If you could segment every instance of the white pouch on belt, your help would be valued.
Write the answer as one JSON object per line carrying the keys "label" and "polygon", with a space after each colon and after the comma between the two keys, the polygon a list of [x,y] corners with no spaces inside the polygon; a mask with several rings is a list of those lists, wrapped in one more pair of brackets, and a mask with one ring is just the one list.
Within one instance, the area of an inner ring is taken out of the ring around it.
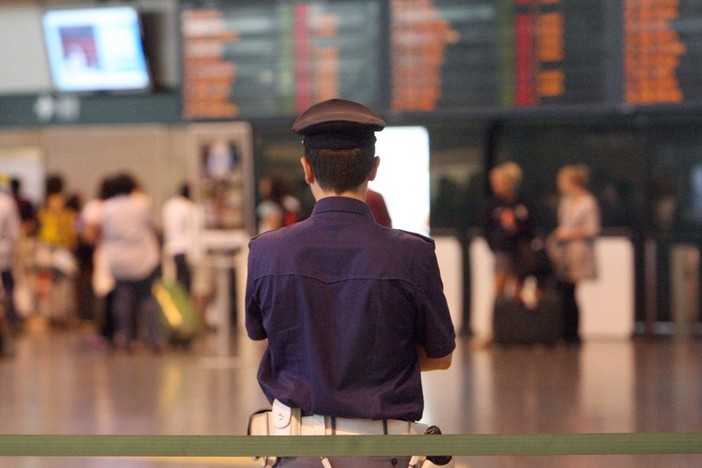
{"label": "white pouch on belt", "polygon": [[268,427],[273,427],[272,435],[278,435],[293,436],[300,435],[301,431],[301,410],[298,408],[292,408],[282,403],[276,399],[273,403],[271,412],[269,416],[272,418],[272,424]]}
{"label": "white pouch on belt", "polygon": [[[248,435],[257,436],[267,436],[271,435],[284,436],[300,435],[301,429],[301,410],[298,408],[291,408],[275,399],[271,410],[262,410],[252,414],[249,418],[247,432]],[[261,459],[263,468],[270,468],[274,466],[277,460],[277,457],[266,456],[268,457],[254,457],[254,460]]]}
{"label": "white pouch on belt", "polygon": [[261,410],[252,414],[249,418],[247,434],[256,436],[261,435],[265,436],[270,435],[293,436],[301,434],[301,412],[299,408],[291,408],[277,400],[274,400],[271,410]]}

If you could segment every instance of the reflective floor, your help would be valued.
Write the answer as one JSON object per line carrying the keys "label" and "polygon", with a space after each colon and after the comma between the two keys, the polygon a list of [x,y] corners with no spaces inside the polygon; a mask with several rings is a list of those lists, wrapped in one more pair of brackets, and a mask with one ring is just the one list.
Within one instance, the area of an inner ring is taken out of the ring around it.
{"label": "reflective floor", "polygon": [[[426,421],[440,425],[444,433],[471,434],[631,432],[702,432],[702,343],[696,341],[646,340],[585,342],[581,348],[510,347],[506,349],[477,347],[467,338],[460,340],[451,370],[425,374]],[[16,340],[14,357],[0,359],[0,434],[96,434],[243,435],[248,414],[267,405],[254,379],[261,346],[234,332],[230,339],[212,334],[196,343],[192,350],[170,350],[158,355],[145,350],[129,354],[93,347],[89,330],[75,331],[28,330]],[[458,467],[615,467],[702,466],[702,456],[678,456],[459,457]],[[21,458],[0,457],[0,467],[114,467],[143,468],[260,466],[249,459]]]}

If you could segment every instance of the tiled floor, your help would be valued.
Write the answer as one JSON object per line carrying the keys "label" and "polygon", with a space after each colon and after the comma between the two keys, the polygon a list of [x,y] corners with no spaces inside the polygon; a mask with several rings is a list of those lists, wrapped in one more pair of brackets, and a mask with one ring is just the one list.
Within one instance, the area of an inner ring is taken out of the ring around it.
{"label": "tiled floor", "polygon": [[[426,421],[440,425],[444,433],[465,434],[659,432],[702,432],[702,343],[695,341],[646,340],[586,342],[581,348],[514,347],[505,349],[476,347],[467,338],[460,340],[451,370],[425,374]],[[190,351],[172,350],[158,356],[147,351],[126,354],[90,347],[88,331],[44,331],[27,332],[17,340],[15,357],[0,359],[0,434],[96,434],[243,435],[248,414],[266,405],[255,379],[260,343],[252,343],[235,331],[230,341],[212,334],[199,342]],[[459,457],[459,467],[615,467],[702,466],[702,456],[667,456]],[[260,466],[247,459],[25,458],[0,458],[0,467],[170,468],[185,467]]]}

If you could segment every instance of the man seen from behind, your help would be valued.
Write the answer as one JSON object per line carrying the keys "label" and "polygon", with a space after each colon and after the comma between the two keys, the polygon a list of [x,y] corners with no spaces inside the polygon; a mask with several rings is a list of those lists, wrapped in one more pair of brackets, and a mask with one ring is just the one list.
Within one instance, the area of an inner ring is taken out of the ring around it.
{"label": "man seen from behind", "polygon": [[[419,235],[377,225],[365,200],[368,182],[376,177],[380,160],[375,154],[375,132],[384,129],[385,123],[373,110],[352,101],[333,99],[312,106],[297,118],[292,130],[303,137],[304,156],[300,159],[304,176],[316,200],[312,216],[291,226],[259,235],[250,241],[246,298],[246,327],[250,339],[269,340],[257,374],[260,386],[273,407],[273,418],[293,412],[292,435],[407,434],[417,433],[424,406],[420,371],[449,368],[455,344],[455,333],[443,291],[433,241]],[[336,468],[352,466],[377,467],[408,466],[410,457],[304,457],[278,459],[275,467],[330,466]],[[274,433],[286,436],[288,428]]]}

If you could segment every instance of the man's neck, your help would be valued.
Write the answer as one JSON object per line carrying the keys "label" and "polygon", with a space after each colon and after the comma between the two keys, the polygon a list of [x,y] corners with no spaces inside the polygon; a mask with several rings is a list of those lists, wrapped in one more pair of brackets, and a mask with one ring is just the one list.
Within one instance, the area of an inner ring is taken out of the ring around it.
{"label": "man's neck", "polygon": [[335,197],[346,197],[356,199],[365,202],[367,186],[365,183],[360,186],[351,190],[344,191],[339,193],[327,191],[323,189],[317,185],[312,186],[312,192],[316,202],[324,198]]}

